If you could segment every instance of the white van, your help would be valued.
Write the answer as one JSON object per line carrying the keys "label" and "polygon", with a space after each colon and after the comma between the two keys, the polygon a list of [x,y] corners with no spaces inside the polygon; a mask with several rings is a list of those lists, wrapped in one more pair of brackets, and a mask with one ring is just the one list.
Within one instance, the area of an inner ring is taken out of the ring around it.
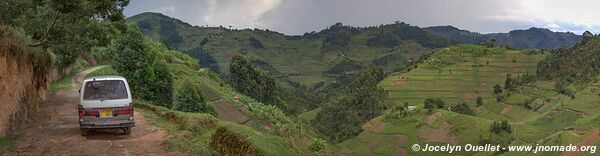
{"label": "white van", "polygon": [[120,128],[124,130],[124,134],[129,135],[131,131],[131,127],[134,127],[134,110],[133,108],[131,92],[126,79],[120,76],[104,76],[100,77],[94,77],[86,78],[82,83],[80,91],[80,103],[78,107],[80,128],[82,136],[87,136],[89,129],[108,128]]}

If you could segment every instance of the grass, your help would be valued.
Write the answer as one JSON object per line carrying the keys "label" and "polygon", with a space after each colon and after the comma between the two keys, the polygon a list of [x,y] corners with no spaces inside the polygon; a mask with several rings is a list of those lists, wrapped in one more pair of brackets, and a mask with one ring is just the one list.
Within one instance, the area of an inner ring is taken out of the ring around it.
{"label": "grass", "polygon": [[119,75],[117,71],[116,71],[109,65],[100,68],[92,72],[85,76],[87,77],[102,76],[115,75]]}
{"label": "grass", "polygon": [[191,155],[211,155],[211,152],[209,144],[210,136],[214,133],[214,129],[208,129],[199,132],[193,133],[187,130],[182,129],[181,126],[168,122],[165,118],[161,117],[154,113],[146,109],[137,109],[136,111],[140,112],[151,124],[160,128],[167,131],[167,133],[171,135],[168,139],[163,142],[167,151],[184,151]]}
{"label": "grass", "polygon": [[71,81],[74,77],[76,74],[77,73],[73,73],[66,75],[55,81],[51,82],[50,87],[50,91],[53,92],[60,90],[63,90],[71,88]]}
{"label": "grass", "polygon": [[258,131],[246,126],[219,120],[207,114],[199,113],[186,113],[167,109],[163,107],[155,106],[143,101],[136,100],[136,106],[142,109],[137,109],[154,125],[164,129],[172,136],[164,142],[168,151],[184,151],[192,155],[213,155],[211,148],[210,143],[217,127],[224,127],[238,135],[249,143],[261,153],[267,155],[300,155],[291,142],[278,136],[263,132]]}
{"label": "grass", "polygon": [[16,147],[16,143],[20,136],[16,135],[10,135],[8,136],[0,137],[0,153],[13,152],[15,151]]}

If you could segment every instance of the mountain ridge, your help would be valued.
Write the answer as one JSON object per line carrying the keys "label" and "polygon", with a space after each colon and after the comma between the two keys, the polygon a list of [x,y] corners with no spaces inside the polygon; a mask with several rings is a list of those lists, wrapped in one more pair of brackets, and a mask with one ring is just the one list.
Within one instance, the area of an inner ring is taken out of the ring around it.
{"label": "mountain ridge", "polygon": [[571,32],[555,32],[545,28],[540,28],[532,27],[528,29],[522,29],[512,30],[506,33],[490,33],[484,34],[461,29],[448,25],[446,26],[435,26],[422,28],[428,31],[435,34],[460,43],[467,44],[482,44],[491,39],[495,39],[497,45],[513,47],[513,48],[530,49],[534,48],[539,49],[554,49],[566,46],[571,46],[580,41],[582,37],[581,35],[577,35]]}

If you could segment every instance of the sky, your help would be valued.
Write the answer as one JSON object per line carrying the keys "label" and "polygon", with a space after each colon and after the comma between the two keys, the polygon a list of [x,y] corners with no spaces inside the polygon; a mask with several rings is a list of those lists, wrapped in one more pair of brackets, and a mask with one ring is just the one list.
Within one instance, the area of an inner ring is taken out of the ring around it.
{"label": "sky", "polygon": [[506,32],[517,29],[527,29],[531,27],[545,28],[555,31],[581,33],[588,30],[595,34],[600,33],[600,10],[596,10],[600,4],[599,0],[132,0],[124,12],[127,17],[146,12],[158,12],[176,18],[193,25],[204,26],[230,26],[237,29],[250,28],[268,29],[291,35],[296,35],[324,29],[338,22],[348,25],[361,27],[392,23],[399,21],[422,27],[450,25],[466,30],[483,33]]}

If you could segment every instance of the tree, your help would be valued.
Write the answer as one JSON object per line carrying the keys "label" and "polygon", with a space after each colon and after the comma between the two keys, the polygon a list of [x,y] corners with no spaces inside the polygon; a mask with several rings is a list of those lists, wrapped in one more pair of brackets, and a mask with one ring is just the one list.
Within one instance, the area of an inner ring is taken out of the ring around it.
{"label": "tree", "polygon": [[176,110],[182,111],[185,112],[201,112],[216,115],[216,113],[212,107],[206,103],[206,98],[203,96],[202,91],[198,86],[188,81],[187,80],[179,91],[178,90]]}
{"label": "tree", "polygon": [[280,105],[282,103],[279,99],[276,91],[277,87],[273,78],[272,78],[267,75],[255,70],[251,63],[246,59],[239,55],[235,55],[232,59],[230,66],[230,81],[232,85],[235,89],[243,94],[247,95],[256,99],[261,102],[273,105]]}
{"label": "tree", "polygon": [[501,86],[499,84],[495,84],[497,85],[494,85],[494,94],[499,94],[503,92],[501,91],[503,91]]}
{"label": "tree", "polygon": [[167,65],[161,62],[157,63],[155,63],[153,67],[154,72],[154,76],[148,85],[150,88],[151,94],[148,94],[149,96],[145,98],[158,103],[161,104],[166,107],[169,108],[171,107],[171,103],[173,103],[173,77],[169,70],[168,71]]}
{"label": "tree", "polygon": [[489,48],[491,48],[495,47],[496,43],[496,39],[491,39],[486,42],[486,46]]}
{"label": "tree", "polygon": [[115,36],[126,29],[124,20],[123,9],[128,4],[130,0],[54,0],[52,1],[30,1],[14,4],[22,8],[22,12],[21,16],[11,18],[19,18],[19,25],[24,29],[27,34],[32,36],[32,42],[29,46],[36,47],[40,47],[45,51],[52,50],[57,56],[57,65],[60,67],[65,67],[75,62],[76,57],[83,56],[87,59],[91,57],[89,53],[94,46],[107,46]]}
{"label": "tree", "polygon": [[501,123],[501,129],[507,132],[508,133],[512,133],[512,128],[510,124],[509,125],[508,120],[503,120]]}
{"label": "tree", "polygon": [[443,108],[445,107],[445,103],[443,102],[441,98],[434,98],[436,99],[431,98],[427,98],[424,102],[424,107],[430,111],[431,112],[436,109]]}
{"label": "tree", "polygon": [[309,145],[309,149],[316,155],[321,155],[324,153],[322,153],[325,148],[326,141],[322,139],[316,138],[314,138]]}
{"label": "tree", "polygon": [[509,90],[513,89],[514,87],[513,83],[514,83],[510,73],[506,75],[505,83],[504,85],[504,89],[508,91]]}
{"label": "tree", "polygon": [[481,97],[479,95],[476,100],[477,107],[481,107],[479,106],[483,105],[483,101]]}
{"label": "tree", "polygon": [[457,112],[462,114],[466,114],[471,115],[475,114],[475,112],[469,105],[464,102],[461,103],[456,105],[455,104],[452,108],[452,111]]}
{"label": "tree", "polygon": [[125,77],[128,81],[130,85],[133,96],[137,98],[140,98],[147,94],[148,90],[145,88],[146,78],[153,77],[151,67],[155,58],[151,53],[149,53],[148,47],[144,44],[143,37],[141,33],[135,29],[129,29],[123,34],[112,44],[110,49],[114,51],[116,57],[113,57],[112,66],[116,71]]}
{"label": "tree", "polygon": [[582,44],[586,44],[591,38],[593,38],[594,35],[590,32],[589,31],[585,31],[582,36],[581,44],[582,42]]}
{"label": "tree", "polygon": [[143,36],[136,27],[130,27],[127,31],[112,43],[109,49],[111,49],[115,55],[112,62],[112,66],[116,71],[127,79],[132,93],[133,97],[151,101],[159,105],[169,108],[171,108],[173,91],[173,77],[164,63],[156,60],[156,54],[151,52],[151,50],[145,42]]}
{"label": "tree", "polygon": [[366,122],[379,115],[383,109],[383,102],[387,94],[386,91],[376,85],[386,76],[381,68],[370,68],[364,72],[350,84],[344,88],[342,98],[334,99],[327,104],[323,106],[321,111],[316,116],[312,123],[315,128],[328,137],[328,139],[334,142],[339,142],[359,134],[362,130],[361,126]]}

